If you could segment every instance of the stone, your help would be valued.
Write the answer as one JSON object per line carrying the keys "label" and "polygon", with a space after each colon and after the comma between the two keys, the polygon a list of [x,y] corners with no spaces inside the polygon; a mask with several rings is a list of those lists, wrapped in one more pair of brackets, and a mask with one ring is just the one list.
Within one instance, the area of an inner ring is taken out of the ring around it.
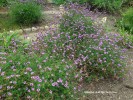
{"label": "stone", "polygon": [[39,27],[40,30],[44,30],[44,27]]}
{"label": "stone", "polygon": [[133,89],[133,81],[126,81],[128,82],[124,82],[124,85],[126,88]]}
{"label": "stone", "polygon": [[107,19],[107,17],[103,17],[101,21],[103,22],[101,23],[106,23]]}
{"label": "stone", "polygon": [[49,26],[45,26],[45,29],[49,29]]}
{"label": "stone", "polygon": [[10,33],[13,33],[15,31],[10,30]]}
{"label": "stone", "polygon": [[27,28],[23,30],[26,32],[27,34],[27,32],[31,32],[31,28]]}
{"label": "stone", "polygon": [[14,32],[19,33],[23,33],[23,30],[19,29],[21,30],[17,30]]}
{"label": "stone", "polygon": [[38,29],[36,27],[32,27],[32,31],[36,31]]}

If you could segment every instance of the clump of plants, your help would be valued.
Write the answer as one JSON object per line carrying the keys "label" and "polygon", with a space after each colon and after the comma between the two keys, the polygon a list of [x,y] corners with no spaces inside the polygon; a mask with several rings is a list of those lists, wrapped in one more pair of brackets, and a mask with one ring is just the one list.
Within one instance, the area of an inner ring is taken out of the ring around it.
{"label": "clump of plants", "polygon": [[93,23],[90,17],[86,17],[81,13],[80,12],[78,13],[74,10],[68,10],[70,11],[62,16],[64,17],[60,20],[60,24],[59,29],[60,27],[59,31],[61,32],[68,33],[68,35],[71,35],[71,39],[73,34],[77,35],[80,34],[86,34],[84,33],[89,34],[96,33],[94,32],[95,30],[93,26]]}
{"label": "clump of plants", "polygon": [[[123,62],[124,57],[122,55],[122,51],[118,46],[119,41],[121,41],[121,37],[118,36],[120,35],[115,34],[111,36],[106,35],[102,35],[101,31],[98,27],[93,24],[93,14],[87,14],[88,10],[80,8],[80,6],[75,5],[71,5],[70,9],[67,9],[66,13],[64,14],[59,23],[59,31],[56,33],[51,34],[51,37],[47,38],[48,39],[42,41],[42,38],[38,40],[40,40],[38,44],[38,46],[41,51],[42,46],[41,45],[44,41],[48,40],[47,44],[43,45],[47,48],[48,47],[47,51],[51,50],[54,55],[59,59],[60,58],[67,59],[71,60],[76,67],[79,72],[81,73],[82,79],[88,80],[89,82],[92,80],[98,80],[106,78],[110,78],[119,79],[124,76],[124,72],[125,62]],[[43,36],[44,39],[47,36]],[[77,78],[80,76],[76,76]]]}
{"label": "clump of plants", "polygon": [[19,2],[12,4],[10,10],[10,16],[13,22],[17,24],[24,25],[29,25],[33,24],[38,23],[41,18],[41,14],[42,16],[41,11],[41,6],[34,2]]}
{"label": "clump of plants", "polygon": [[[77,81],[79,81],[75,78],[75,75],[79,75],[78,74],[75,70],[74,64],[69,60],[64,59],[60,58],[61,59],[56,59],[56,58],[49,48],[49,51],[47,51],[47,48],[45,43],[49,44],[48,40],[40,44],[41,48],[40,50],[38,46],[39,41],[43,40],[43,37],[41,40],[42,34],[41,36],[39,35],[37,40],[33,42],[31,43],[33,44],[25,44],[17,38],[17,39],[11,35],[9,44],[7,45],[1,45],[5,48],[1,51],[6,54],[2,56],[4,59],[2,63],[1,61],[0,72],[0,99],[47,99],[53,100],[58,99],[58,100],[75,98],[74,94],[77,93],[78,88]],[[3,36],[0,38],[4,38]],[[5,43],[4,40],[3,43]]]}
{"label": "clump of plants", "polygon": [[[57,34],[61,37],[56,41],[60,41],[56,43],[60,43],[62,47],[58,50],[61,52],[60,50],[62,50],[62,56],[64,56],[66,58],[73,60],[74,63],[85,76],[87,80],[99,79],[104,78],[114,77],[118,79],[118,78],[122,77],[124,69],[124,65],[125,66],[122,60],[121,50],[120,49],[117,45],[117,44],[121,38],[117,38],[119,37],[115,34],[114,38],[110,38],[109,36],[103,36],[100,30],[100,29],[93,24],[92,20],[89,20],[94,16],[87,16],[83,14],[85,14],[84,11],[79,8],[79,10],[78,11],[77,7],[72,7],[63,17],[60,22],[60,29],[61,35]],[[70,11],[72,10],[73,12]]]}
{"label": "clump of plants", "polygon": [[7,0],[1,0],[0,3],[0,7],[2,7],[7,6],[8,2]]}
{"label": "clump of plants", "polygon": [[53,0],[54,3],[58,5],[66,3],[65,2],[65,0]]}
{"label": "clump of plants", "polygon": [[133,34],[133,8],[130,8],[126,10],[127,11],[123,13],[122,16],[122,20],[120,22],[121,27],[125,29],[124,30],[131,34]]}
{"label": "clump of plants", "polygon": [[123,0],[88,0],[88,2],[92,5],[97,7],[101,9],[103,9],[109,12],[113,12],[120,9],[123,3]]}
{"label": "clump of plants", "polygon": [[123,29],[120,29],[119,32],[121,36],[122,38],[123,36],[123,38],[120,44],[121,44],[122,48],[123,47],[129,48],[127,49],[133,48],[133,35],[132,34],[128,34],[128,32]]}

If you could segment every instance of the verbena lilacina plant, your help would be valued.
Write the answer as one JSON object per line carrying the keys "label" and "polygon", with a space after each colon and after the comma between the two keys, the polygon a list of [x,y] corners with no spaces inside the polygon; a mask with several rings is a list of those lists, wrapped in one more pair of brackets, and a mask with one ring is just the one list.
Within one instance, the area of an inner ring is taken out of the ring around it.
{"label": "verbena lilacina plant", "polygon": [[79,11],[82,9],[77,9],[77,7],[75,7],[68,10],[68,14],[67,12],[60,21],[60,25],[59,26],[61,34],[59,34],[57,35],[61,37],[57,40],[59,50],[58,53],[61,53],[62,51],[62,56],[69,59],[73,60],[74,64],[81,70],[83,70],[81,72],[85,73],[86,80],[89,80],[113,77],[118,78],[122,77],[124,69],[124,62],[122,62],[121,50],[120,49],[117,45],[117,44],[120,39],[116,34],[113,37],[115,38],[111,39],[107,34],[106,36],[102,36],[97,27],[92,24],[93,23],[92,20],[88,19],[87,18],[86,20],[87,16],[85,16],[83,11]]}
{"label": "verbena lilacina plant", "polygon": [[[18,39],[12,38],[10,42],[10,45],[6,45],[3,50],[6,54],[2,57],[5,58],[4,62],[0,63],[0,99],[16,99],[14,100],[23,99],[41,99],[52,100],[59,99],[57,100],[68,99],[73,99],[75,98],[74,94],[74,90],[76,94],[77,88],[77,83],[75,78],[74,77],[77,73],[74,66],[70,60],[56,59],[56,58],[49,48],[49,51],[47,51],[47,48],[41,44],[41,49],[39,49],[39,44],[38,46],[39,41],[43,41],[44,38],[40,37],[40,35],[39,35],[37,40],[26,46],[23,42]],[[49,45],[49,40],[48,40],[42,43]]]}

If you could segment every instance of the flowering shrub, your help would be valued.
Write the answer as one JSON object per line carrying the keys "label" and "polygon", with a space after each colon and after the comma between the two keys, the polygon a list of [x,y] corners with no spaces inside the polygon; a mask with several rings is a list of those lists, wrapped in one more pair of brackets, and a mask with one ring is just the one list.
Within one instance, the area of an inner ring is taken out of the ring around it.
{"label": "flowering shrub", "polygon": [[13,22],[17,23],[18,24],[23,24],[28,25],[36,23],[40,20],[41,16],[41,7],[35,3],[33,2],[29,2],[19,3],[20,2],[12,4],[11,8],[10,9],[10,17],[12,18]]}
{"label": "flowering shrub", "polygon": [[[90,19],[92,19],[93,18],[85,19],[88,18],[87,15],[85,15],[84,11],[86,12],[86,10],[81,10],[78,6],[79,10],[75,6],[71,5],[71,9],[68,13],[64,15],[60,22],[60,34],[58,34],[59,39],[58,37],[57,43],[59,43],[58,47],[59,49],[59,45],[63,46],[59,50],[60,54],[62,51],[62,56],[64,56],[66,58],[73,60],[73,61],[77,67],[78,68],[86,75],[85,77],[90,80],[90,78],[95,79],[112,77],[119,78],[122,76],[124,69],[123,57],[121,55],[121,51],[119,47],[117,45],[121,39],[122,38],[116,35],[109,37],[108,35],[104,36],[102,35],[96,26],[94,26],[94,25]],[[75,12],[71,12],[72,9]],[[113,39],[110,37],[114,37]],[[88,17],[93,17],[91,16],[90,16]]]}
{"label": "flowering shrub", "polygon": [[9,46],[5,48],[6,55],[5,57],[7,62],[3,62],[0,68],[0,98],[3,99],[48,99],[52,100],[59,99],[66,99],[73,98],[73,95],[74,89],[76,93],[76,90],[77,86],[75,81],[77,80],[73,77],[76,75],[75,68],[71,61],[67,60],[57,59],[55,59],[54,55],[50,55],[50,52],[48,52],[44,50],[46,48],[43,48],[44,52],[43,51],[39,53],[39,49],[38,51],[36,47],[32,52],[32,47],[37,46],[35,42],[32,43],[32,45],[26,46],[21,42],[17,40],[12,38],[12,40]]}
{"label": "flowering shrub", "polygon": [[71,35],[75,34],[76,35],[81,34],[81,35],[85,33],[88,34],[94,33],[94,29],[92,23],[92,21],[90,17],[85,17],[82,13],[74,11],[77,9],[75,9],[73,10],[71,12],[71,10],[67,13],[63,15],[63,17],[60,22],[60,32],[68,33],[71,37],[75,37]]}

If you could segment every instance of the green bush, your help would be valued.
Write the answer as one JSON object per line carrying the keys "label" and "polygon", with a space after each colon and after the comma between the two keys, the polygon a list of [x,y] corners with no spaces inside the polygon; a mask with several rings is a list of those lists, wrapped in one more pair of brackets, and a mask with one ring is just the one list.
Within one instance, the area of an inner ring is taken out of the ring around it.
{"label": "green bush", "polygon": [[16,24],[21,24],[28,25],[33,24],[39,22],[39,21],[41,18],[41,7],[35,3],[33,2],[28,2],[24,3],[16,3],[11,6],[10,13],[10,17],[12,18],[13,22],[18,23]]}
{"label": "green bush", "polygon": [[65,2],[65,0],[53,0],[54,3],[58,5],[66,3]]}
{"label": "green bush", "polygon": [[66,3],[77,3],[82,4],[87,3],[88,0],[53,0],[54,3],[58,5]]}
{"label": "green bush", "polygon": [[133,48],[133,35],[128,33],[129,32],[124,31],[126,30],[122,28],[120,28],[120,33],[119,31],[120,34],[123,38],[121,42],[121,45],[119,46],[129,48]]}
{"label": "green bush", "polygon": [[8,3],[8,1],[6,0],[0,0],[0,7],[6,6]]}
{"label": "green bush", "polygon": [[113,12],[120,9],[123,3],[123,0],[88,0],[88,2],[94,6],[99,7],[97,8],[101,8],[109,12]]}
{"label": "green bush", "polygon": [[133,34],[133,8],[128,8],[130,9],[126,9],[128,10],[122,14],[122,20],[120,22],[120,26],[126,30],[124,31],[128,31],[126,32]]}

